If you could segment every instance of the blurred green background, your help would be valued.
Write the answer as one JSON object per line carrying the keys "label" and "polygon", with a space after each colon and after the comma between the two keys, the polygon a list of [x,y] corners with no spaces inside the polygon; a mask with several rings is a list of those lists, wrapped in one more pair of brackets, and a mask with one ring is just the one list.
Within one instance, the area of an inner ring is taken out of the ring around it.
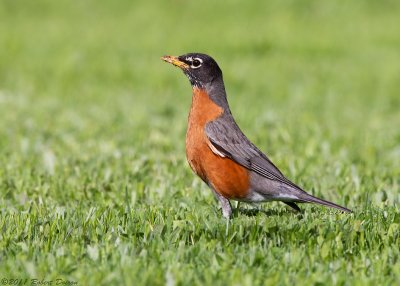
{"label": "blurred green background", "polygon": [[[306,284],[370,285],[399,284],[399,266],[400,104],[400,5],[398,1],[278,1],[253,2],[233,1],[44,1],[0,0],[0,219],[0,274],[5,277],[42,278],[50,280],[58,277],[78,281],[79,285],[200,284],[292,284],[301,279]],[[312,193],[356,210],[353,216],[336,215],[320,207],[302,206],[308,214],[300,218],[278,203],[265,204],[260,207],[273,213],[248,216],[238,211],[226,238],[224,222],[210,192],[191,172],[185,161],[184,142],[187,114],[191,99],[190,85],[180,71],[162,62],[159,57],[166,54],[179,55],[188,52],[204,52],[214,57],[222,69],[232,111],[243,131],[292,179]]]}

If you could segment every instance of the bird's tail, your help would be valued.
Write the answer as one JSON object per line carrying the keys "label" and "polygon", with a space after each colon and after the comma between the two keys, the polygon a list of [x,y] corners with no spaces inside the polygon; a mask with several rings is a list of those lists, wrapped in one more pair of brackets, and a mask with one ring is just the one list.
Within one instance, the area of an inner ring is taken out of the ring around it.
{"label": "bird's tail", "polygon": [[351,213],[352,211],[349,209],[331,202],[318,198],[306,193],[303,193],[300,198],[303,202],[307,202],[314,203],[337,209],[342,211]]}

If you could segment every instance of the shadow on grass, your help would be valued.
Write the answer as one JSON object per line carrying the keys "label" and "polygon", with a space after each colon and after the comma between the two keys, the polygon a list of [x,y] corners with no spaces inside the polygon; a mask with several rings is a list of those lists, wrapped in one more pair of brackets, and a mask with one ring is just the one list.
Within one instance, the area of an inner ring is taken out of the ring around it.
{"label": "shadow on grass", "polygon": [[274,216],[291,215],[295,214],[297,216],[301,218],[302,216],[302,212],[295,211],[288,208],[276,209],[271,209],[267,210],[256,208],[250,208],[252,209],[247,208],[243,208],[239,207],[240,208],[235,208],[233,211],[234,217],[238,217],[240,215],[244,215],[250,217],[256,216],[260,214],[263,214],[267,216]]}

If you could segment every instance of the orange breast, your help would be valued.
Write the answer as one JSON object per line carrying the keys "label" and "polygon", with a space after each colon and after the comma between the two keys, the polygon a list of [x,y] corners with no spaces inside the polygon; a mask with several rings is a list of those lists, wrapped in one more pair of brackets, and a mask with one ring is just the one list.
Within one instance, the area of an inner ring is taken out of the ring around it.
{"label": "orange breast", "polygon": [[213,102],[205,91],[194,87],[193,91],[192,104],[189,115],[187,132],[186,137],[186,153],[189,164],[195,173],[205,182],[213,187],[218,193],[227,198],[239,199],[247,197],[249,186],[249,177],[248,170],[230,159],[225,157],[221,157],[212,152],[209,146],[210,143],[204,131],[205,125],[218,117],[223,113],[223,109]]}

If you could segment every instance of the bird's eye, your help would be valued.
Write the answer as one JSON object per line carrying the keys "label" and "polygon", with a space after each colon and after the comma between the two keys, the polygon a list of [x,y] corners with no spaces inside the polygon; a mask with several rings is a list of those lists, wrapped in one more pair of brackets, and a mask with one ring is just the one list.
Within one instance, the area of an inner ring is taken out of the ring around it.
{"label": "bird's eye", "polygon": [[193,60],[191,64],[191,68],[199,68],[201,66],[202,62],[202,60],[198,58],[197,58],[193,59]]}

